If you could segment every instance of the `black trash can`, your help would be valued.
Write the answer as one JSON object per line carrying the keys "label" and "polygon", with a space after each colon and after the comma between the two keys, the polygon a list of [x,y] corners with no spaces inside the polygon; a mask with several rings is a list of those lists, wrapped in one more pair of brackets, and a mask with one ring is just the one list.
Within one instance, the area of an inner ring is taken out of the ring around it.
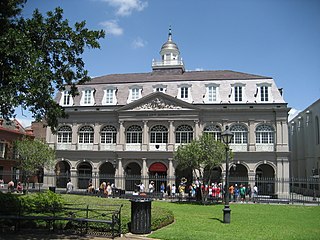
{"label": "black trash can", "polygon": [[138,234],[147,234],[151,232],[151,204],[152,200],[150,199],[132,199],[131,202],[131,225],[130,229],[131,233]]}
{"label": "black trash can", "polygon": [[55,193],[56,187],[52,186],[50,186],[49,189],[51,191],[54,193]]}

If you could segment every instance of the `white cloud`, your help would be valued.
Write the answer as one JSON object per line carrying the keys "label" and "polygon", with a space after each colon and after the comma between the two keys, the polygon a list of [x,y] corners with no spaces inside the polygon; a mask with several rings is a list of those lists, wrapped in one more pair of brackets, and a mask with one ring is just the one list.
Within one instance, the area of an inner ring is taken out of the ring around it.
{"label": "white cloud", "polygon": [[201,68],[196,68],[195,71],[203,71],[205,69]]}
{"label": "white cloud", "polygon": [[147,8],[148,3],[147,1],[137,0],[103,0],[113,7],[117,9],[115,13],[119,16],[125,16],[132,15],[130,14],[134,11],[142,11],[146,6]]}
{"label": "white cloud", "polygon": [[289,113],[287,114],[289,114],[288,118],[288,122],[289,122],[298,115],[301,111],[293,108],[291,109],[290,109]]}
{"label": "white cloud", "polygon": [[115,20],[108,20],[110,21],[105,21],[100,23],[101,26],[105,29],[106,33],[112,35],[119,36],[123,34],[123,29],[119,26],[117,21]]}
{"label": "white cloud", "polygon": [[132,46],[134,49],[141,48],[142,48],[148,43],[142,39],[143,38],[138,37],[137,38],[133,40],[132,45]]}

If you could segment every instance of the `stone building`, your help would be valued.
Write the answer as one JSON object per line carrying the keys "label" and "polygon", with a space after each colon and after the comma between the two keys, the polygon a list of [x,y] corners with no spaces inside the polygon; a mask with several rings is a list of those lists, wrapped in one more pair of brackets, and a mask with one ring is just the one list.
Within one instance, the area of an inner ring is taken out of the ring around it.
{"label": "stone building", "polygon": [[[161,177],[167,183],[179,182],[182,176],[192,181],[193,176],[191,170],[181,171],[173,159],[174,150],[180,145],[188,143],[205,132],[211,133],[214,138],[219,139],[222,131],[228,126],[235,136],[231,145],[234,155],[230,176],[241,179],[247,184],[256,184],[256,179],[261,177],[276,178],[289,178],[288,124],[287,126],[288,107],[274,81],[271,77],[262,76],[226,70],[206,71],[186,71],[177,45],[173,42],[171,31],[169,31],[168,39],[162,46],[160,52],[161,60],[152,60],[152,71],[147,73],[114,74],[93,78],[90,82],[78,86],[80,95],[74,98],[69,95],[68,91],[60,92],[56,98],[69,115],[69,119],[61,119],[56,136],[47,128],[46,141],[57,150],[57,165],[55,171],[47,172],[46,184],[63,187],[69,177],[77,188],[85,188],[90,180],[97,187],[101,181],[114,181],[117,187],[132,191],[132,181],[142,180],[147,187],[150,179]],[[225,163],[213,170],[212,181],[223,181],[225,176]],[[287,185],[278,185],[272,182],[272,193],[279,194],[289,191]]]}
{"label": "stone building", "polygon": [[[290,164],[290,177],[298,179],[307,179],[316,178],[313,180],[319,179],[320,159],[320,99],[312,104],[303,111],[293,118],[289,123],[289,138],[291,155]],[[295,184],[296,190],[303,190],[303,192],[313,191],[314,186],[309,184],[305,181],[300,181]],[[319,181],[315,189],[319,191]]]}

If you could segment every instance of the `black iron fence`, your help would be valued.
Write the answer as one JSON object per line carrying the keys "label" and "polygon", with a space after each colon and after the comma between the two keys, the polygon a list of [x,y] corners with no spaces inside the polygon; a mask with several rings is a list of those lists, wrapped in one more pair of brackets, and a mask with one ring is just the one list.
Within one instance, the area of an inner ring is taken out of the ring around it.
{"label": "black iron fence", "polygon": [[[144,191],[149,193],[149,184],[153,181],[154,189],[154,193],[160,193],[164,185],[164,196],[171,197],[192,197],[196,187],[196,179],[188,179],[182,183],[181,180],[174,177],[169,177],[166,175],[150,175],[146,176],[136,175],[130,175],[118,176],[110,174],[71,174],[67,173],[58,175],[52,174],[45,174],[39,178],[37,176],[29,178],[28,189],[41,190],[52,187],[63,192],[66,188],[67,183],[70,179],[75,189],[79,192],[86,192],[90,184],[98,191],[101,183],[111,184],[113,188],[121,190],[122,193],[131,194],[135,192],[139,192],[141,182],[144,186]],[[305,203],[309,202],[314,203],[320,203],[320,178],[288,178],[290,179],[276,178],[248,177],[229,177],[229,185],[234,187],[235,191],[244,185],[247,190],[250,185],[252,195],[246,194],[246,200],[253,200],[253,187],[258,188],[257,199],[269,202],[276,201],[297,202]],[[200,180],[202,192],[209,198],[223,201],[225,179],[220,178],[220,180],[215,179],[215,182]],[[26,189],[27,182],[22,182],[26,179],[20,174],[18,177],[16,174],[1,172],[0,179],[4,180],[3,185],[0,181],[0,190],[7,191],[8,183],[11,179],[15,185],[15,189],[20,180]],[[171,193],[175,187],[174,195]],[[184,193],[181,194],[181,188]],[[179,187],[183,184],[183,188]]]}

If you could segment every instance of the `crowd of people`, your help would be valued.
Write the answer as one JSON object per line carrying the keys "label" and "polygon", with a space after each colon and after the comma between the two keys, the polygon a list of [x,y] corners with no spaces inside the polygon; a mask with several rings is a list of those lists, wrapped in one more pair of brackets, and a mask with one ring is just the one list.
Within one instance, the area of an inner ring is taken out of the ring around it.
{"label": "crowd of people", "polygon": [[[15,182],[11,180],[7,184],[7,189],[9,193],[15,193],[13,192],[19,193],[23,193],[24,187],[22,183],[20,181],[16,182],[16,186],[15,183]],[[0,179],[0,188],[4,188],[5,187],[5,183],[3,179]]]}

